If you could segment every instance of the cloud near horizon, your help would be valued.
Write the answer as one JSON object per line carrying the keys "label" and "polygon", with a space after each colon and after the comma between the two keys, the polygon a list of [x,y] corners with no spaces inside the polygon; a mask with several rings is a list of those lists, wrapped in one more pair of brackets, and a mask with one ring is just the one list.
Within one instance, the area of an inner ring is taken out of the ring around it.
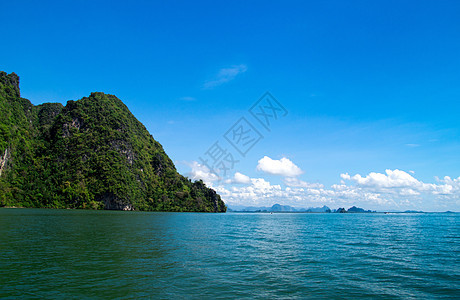
{"label": "cloud near horizon", "polygon": [[258,161],[257,170],[262,171],[269,174],[276,175],[280,175],[286,177],[295,177],[304,174],[302,170],[290,160],[288,158],[284,157],[279,160],[274,160],[267,156],[265,156]]}
{"label": "cloud near horizon", "polygon": [[287,186],[291,187],[310,188],[323,188],[324,186],[323,184],[317,183],[310,183],[306,182],[294,177],[285,177],[283,181]]}
{"label": "cloud near horizon", "polygon": [[404,171],[396,169],[395,170],[385,169],[385,174],[373,172],[364,177],[358,174],[351,176],[348,173],[340,175],[342,179],[354,182],[360,187],[380,193],[395,193],[403,196],[418,195],[425,193],[436,195],[450,195],[460,191],[460,177],[452,180],[448,175],[442,180],[436,179],[442,184],[425,183],[418,180],[408,173]]}
{"label": "cloud near horizon", "polygon": [[215,189],[226,203],[230,205],[261,206],[270,206],[276,203],[291,205],[297,207],[328,206],[332,208],[358,206],[366,209],[381,210],[395,209],[402,210],[412,209],[433,211],[450,210],[459,210],[460,202],[460,177],[453,179],[447,175],[441,179],[435,177],[436,183],[426,183],[417,179],[407,172],[397,169],[386,169],[385,173],[371,172],[366,175],[357,174],[352,176],[347,173],[340,174],[341,182],[327,187],[320,183],[312,183],[296,178],[304,172],[286,157],[276,161],[266,156],[260,160],[257,168],[265,173],[284,176],[282,180],[283,185],[273,184],[264,178],[252,178],[237,171],[229,180],[223,180],[195,161],[188,165],[193,169],[189,176],[194,180],[201,179],[209,186]]}
{"label": "cloud near horizon", "polygon": [[219,180],[219,177],[214,173],[210,171],[208,167],[202,165],[195,161],[190,162],[192,163],[184,163],[187,165],[191,168],[191,171],[186,175],[188,176],[193,180],[203,180],[206,184],[211,185],[213,181],[214,182]]}
{"label": "cloud near horizon", "polygon": [[205,82],[203,86],[204,89],[211,89],[231,81],[236,78],[236,76],[247,71],[247,67],[244,63],[239,65],[235,65],[228,68],[224,68],[220,69],[217,75],[212,79]]}
{"label": "cloud near horizon", "polygon": [[233,177],[232,179],[226,180],[226,182],[224,183],[231,184],[249,184],[251,183],[251,179],[250,177],[239,172],[236,172]]}

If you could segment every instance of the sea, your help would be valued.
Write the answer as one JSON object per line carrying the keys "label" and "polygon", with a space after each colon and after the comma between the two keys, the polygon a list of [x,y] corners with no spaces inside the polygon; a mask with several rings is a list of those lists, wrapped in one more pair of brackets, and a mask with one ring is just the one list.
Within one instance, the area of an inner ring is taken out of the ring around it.
{"label": "sea", "polygon": [[13,299],[274,299],[460,299],[460,213],[398,213],[392,214],[370,213],[341,214],[331,213],[232,213],[219,214],[199,213],[170,213],[2,208],[0,212],[0,298]]}

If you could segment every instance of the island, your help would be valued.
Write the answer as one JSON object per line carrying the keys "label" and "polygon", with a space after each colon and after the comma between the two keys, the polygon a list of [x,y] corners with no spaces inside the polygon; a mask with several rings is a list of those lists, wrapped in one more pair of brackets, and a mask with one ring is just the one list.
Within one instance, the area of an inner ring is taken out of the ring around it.
{"label": "island", "polygon": [[376,211],[368,210],[363,209],[355,206],[350,207],[348,210],[344,208],[332,209],[325,205],[321,207],[298,208],[287,205],[275,204],[270,207],[261,207],[247,206],[249,207],[241,206],[229,206],[228,209],[229,212],[245,212],[268,213],[376,213]]}
{"label": "island", "polygon": [[172,161],[165,152],[162,146],[135,117],[117,96],[96,92],[77,101],[69,100],[65,106],[59,103],[45,103],[36,106],[20,96],[19,77],[14,73],[0,72],[0,206],[56,208],[128,210],[157,211],[226,212],[226,206],[219,195],[200,180],[194,182],[178,173]]}

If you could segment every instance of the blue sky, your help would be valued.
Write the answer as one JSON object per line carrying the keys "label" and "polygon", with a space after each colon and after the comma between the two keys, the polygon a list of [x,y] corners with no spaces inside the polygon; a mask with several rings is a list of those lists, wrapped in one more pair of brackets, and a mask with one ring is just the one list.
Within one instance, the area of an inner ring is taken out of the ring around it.
{"label": "blue sky", "polygon": [[[231,1],[132,1],[128,2],[106,1],[3,1],[1,12],[0,70],[20,74],[22,96],[36,104],[80,99],[95,90],[118,95],[163,146],[181,173],[197,178],[202,178],[219,191],[228,205],[269,205],[280,203],[303,207],[328,205],[332,208],[355,205],[371,209],[460,210],[460,25],[460,1]],[[245,117],[264,137],[243,157],[222,137],[241,117]],[[286,116],[273,121],[268,132],[247,111],[267,90],[289,111]],[[218,171],[216,176],[201,164],[199,158],[217,141],[240,161],[225,175]]]}

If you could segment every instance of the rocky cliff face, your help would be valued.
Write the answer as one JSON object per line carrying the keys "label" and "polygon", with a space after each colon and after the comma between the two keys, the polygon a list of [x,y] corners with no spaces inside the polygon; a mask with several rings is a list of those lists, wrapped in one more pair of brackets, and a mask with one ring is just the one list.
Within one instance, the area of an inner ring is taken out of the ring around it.
{"label": "rocky cliff face", "polygon": [[18,97],[20,96],[19,83],[19,77],[18,75],[14,73],[8,74],[5,72],[0,72],[0,81],[4,87],[9,86],[14,92],[14,96]]}
{"label": "rocky cliff face", "polygon": [[98,92],[77,101],[68,101],[66,106],[49,102],[35,107],[27,100],[19,97],[19,78],[14,74],[7,75],[3,71],[0,75],[0,139],[0,167],[0,205],[11,205],[31,207],[88,208],[128,210],[183,211],[197,211],[220,212],[225,211],[226,207],[216,192],[206,187],[201,181],[193,182],[177,173],[174,165],[161,146],[117,97]]}
{"label": "rocky cliff face", "polygon": [[1,177],[3,169],[4,169],[6,164],[8,160],[8,149],[6,148],[4,152],[3,156],[0,157],[0,177]]}

